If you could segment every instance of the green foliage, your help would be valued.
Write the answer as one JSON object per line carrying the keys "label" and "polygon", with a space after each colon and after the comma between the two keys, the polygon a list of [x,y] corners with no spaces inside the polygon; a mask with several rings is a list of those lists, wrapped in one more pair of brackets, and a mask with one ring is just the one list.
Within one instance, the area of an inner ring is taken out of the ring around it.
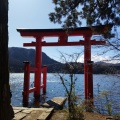
{"label": "green foliage", "polygon": [[49,16],[51,22],[56,23],[62,24],[63,27],[66,28],[76,27],[81,25],[83,19],[86,19],[87,24],[90,25],[94,25],[109,24],[111,23],[115,25],[120,25],[120,1],[118,0],[52,0],[54,5],[55,5],[55,11],[50,13]]}
{"label": "green foliage", "polygon": [[108,99],[109,92],[108,91],[104,91],[100,94],[104,96],[106,101],[105,106],[106,110],[108,114],[108,115],[112,115],[112,111],[113,113],[112,108],[113,103]]}
{"label": "green foliage", "polygon": [[106,102],[105,106],[107,110],[108,115],[112,115],[113,111],[112,110],[112,104],[114,103],[107,101],[107,104]]}
{"label": "green foliage", "polygon": [[75,106],[76,107],[72,110],[73,111],[69,113],[68,120],[84,120],[83,109],[81,107]]}
{"label": "green foliage", "polygon": [[[113,115],[113,111],[112,107],[114,103],[113,104],[112,100],[109,99],[110,91],[106,90],[101,91],[103,92],[98,92],[97,101],[99,101],[100,105],[101,108],[100,108],[96,106],[95,106],[94,110],[97,112],[101,113],[103,110],[103,114],[105,110],[106,111],[105,115],[106,114],[110,116]],[[102,99],[104,99],[104,102],[102,102]]]}

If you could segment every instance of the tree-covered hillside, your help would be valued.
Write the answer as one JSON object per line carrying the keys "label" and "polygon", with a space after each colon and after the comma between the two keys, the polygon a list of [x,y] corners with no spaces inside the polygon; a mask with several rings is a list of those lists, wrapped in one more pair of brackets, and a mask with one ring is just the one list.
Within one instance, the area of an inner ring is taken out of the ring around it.
{"label": "tree-covered hillside", "polygon": [[[29,61],[31,66],[34,67],[35,61],[35,50],[33,49],[28,49],[22,48],[13,47],[9,48],[9,67],[11,72],[23,72],[23,65],[24,67],[23,61]],[[48,71],[50,71],[49,67],[50,69],[50,66],[52,70],[53,69],[52,65],[53,66],[57,65],[56,66],[59,64],[62,64],[54,60],[49,57],[44,53],[42,51],[42,64],[43,66],[46,65],[48,66]]]}
{"label": "tree-covered hillside", "polygon": [[[22,48],[13,47],[9,48],[9,66],[10,72],[23,72],[23,68],[24,66],[23,61],[29,61],[31,66],[34,67],[35,59],[35,50],[33,49],[28,49]],[[97,62],[99,63],[94,63],[93,66],[93,73],[96,74],[104,74],[113,73],[111,74],[116,73],[120,73],[120,64],[113,64],[101,62]],[[42,53],[42,63],[43,67],[45,64],[47,67],[47,71],[48,73],[52,73],[61,72],[62,73],[65,66],[66,65],[54,60],[48,56],[44,53]],[[79,68],[75,70],[76,74],[81,73],[79,74],[83,74],[84,72],[84,64],[82,63],[75,63],[71,62],[73,63],[68,63],[72,65],[76,64],[78,67]]]}

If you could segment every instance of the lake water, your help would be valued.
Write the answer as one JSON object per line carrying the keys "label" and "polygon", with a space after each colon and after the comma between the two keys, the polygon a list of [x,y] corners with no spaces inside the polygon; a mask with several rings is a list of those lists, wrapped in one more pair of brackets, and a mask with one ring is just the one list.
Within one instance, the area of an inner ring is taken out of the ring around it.
{"label": "lake water", "polygon": [[[106,108],[106,104],[110,102],[109,101],[111,101],[112,107],[113,112],[120,112],[120,76],[116,75],[93,75],[93,82],[95,102],[94,102],[98,109],[104,113]],[[41,96],[41,99],[39,104],[41,104],[45,101],[49,100],[54,97],[60,97],[60,96],[64,97],[65,95],[65,90],[62,85],[58,77],[54,74],[47,73],[47,91],[46,95]],[[11,73],[10,76],[10,85],[12,93],[11,104],[14,106],[23,106],[22,101],[23,80],[24,75],[23,73]],[[76,92],[80,97],[80,98],[84,99],[84,75],[82,74],[76,74],[77,79],[76,84]],[[33,94],[32,92],[29,96],[29,105],[30,107],[34,106],[34,101]],[[30,78],[31,78],[30,83],[31,88],[33,85],[33,81],[34,75],[35,74],[31,73]],[[69,79],[69,75],[64,76]],[[105,92],[106,94],[108,91],[108,95],[105,96]],[[102,94],[98,94],[102,92],[104,94],[100,95]],[[108,100],[107,98],[108,96]],[[108,101],[106,101],[107,99]]]}

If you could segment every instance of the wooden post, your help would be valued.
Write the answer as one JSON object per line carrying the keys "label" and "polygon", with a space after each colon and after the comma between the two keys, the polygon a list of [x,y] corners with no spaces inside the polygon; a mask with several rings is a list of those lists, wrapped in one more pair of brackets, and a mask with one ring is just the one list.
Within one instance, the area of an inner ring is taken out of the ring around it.
{"label": "wooden post", "polygon": [[46,92],[46,88],[47,80],[47,66],[43,66],[45,67],[42,69],[44,69],[43,74],[43,83],[44,85],[43,90],[43,94],[47,93]]}
{"label": "wooden post", "polygon": [[24,104],[28,104],[29,90],[30,74],[30,63],[27,61],[23,62],[25,63],[24,66],[24,79],[23,92],[23,102]]}
{"label": "wooden post", "polygon": [[88,77],[87,75],[88,79],[87,77],[88,83],[87,86],[88,84],[87,89],[87,98],[89,99],[93,99],[93,61],[87,61],[87,67]]}

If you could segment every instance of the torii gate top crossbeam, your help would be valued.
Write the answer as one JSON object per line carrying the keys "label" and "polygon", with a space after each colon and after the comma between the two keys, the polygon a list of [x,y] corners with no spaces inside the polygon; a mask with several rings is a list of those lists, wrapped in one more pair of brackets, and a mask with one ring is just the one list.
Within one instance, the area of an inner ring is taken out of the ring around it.
{"label": "torii gate top crossbeam", "polygon": [[69,33],[67,33],[65,29],[17,29],[18,32],[20,32],[21,36],[26,37],[37,37],[41,36],[46,37],[50,37],[65,36],[63,35],[68,36],[84,36],[89,34],[90,35],[100,34],[105,32],[107,27],[104,25],[102,25],[100,26],[86,27],[82,27],[73,29],[69,29]]}
{"label": "torii gate top crossbeam", "polygon": [[[41,41],[41,46],[76,46],[83,45],[87,44],[85,42],[81,40],[77,42],[68,42],[68,36],[78,36],[89,37],[89,38],[93,35],[105,33],[109,26],[111,29],[111,25],[110,25],[106,27],[105,25],[101,25],[101,26],[84,27],[83,27],[72,29],[68,29],[68,33],[65,29],[17,29],[18,32],[20,32],[21,36],[26,37],[32,37],[38,39],[38,38],[51,37],[58,37],[58,42],[50,42],[42,41],[42,39],[40,39]],[[105,44],[105,41],[100,41],[90,40],[89,44],[92,45],[101,45]],[[24,43],[24,46],[36,46],[37,43],[36,42],[33,42],[29,43]]]}
{"label": "torii gate top crossbeam", "polygon": [[92,32],[90,28],[84,27],[85,28],[80,28],[74,29],[69,32],[69,34],[67,34],[66,30],[62,29],[17,29],[18,32],[20,32],[21,36],[26,37],[37,37],[41,36],[46,37],[51,37],[66,36],[82,36],[89,33],[90,34],[92,34]]}

